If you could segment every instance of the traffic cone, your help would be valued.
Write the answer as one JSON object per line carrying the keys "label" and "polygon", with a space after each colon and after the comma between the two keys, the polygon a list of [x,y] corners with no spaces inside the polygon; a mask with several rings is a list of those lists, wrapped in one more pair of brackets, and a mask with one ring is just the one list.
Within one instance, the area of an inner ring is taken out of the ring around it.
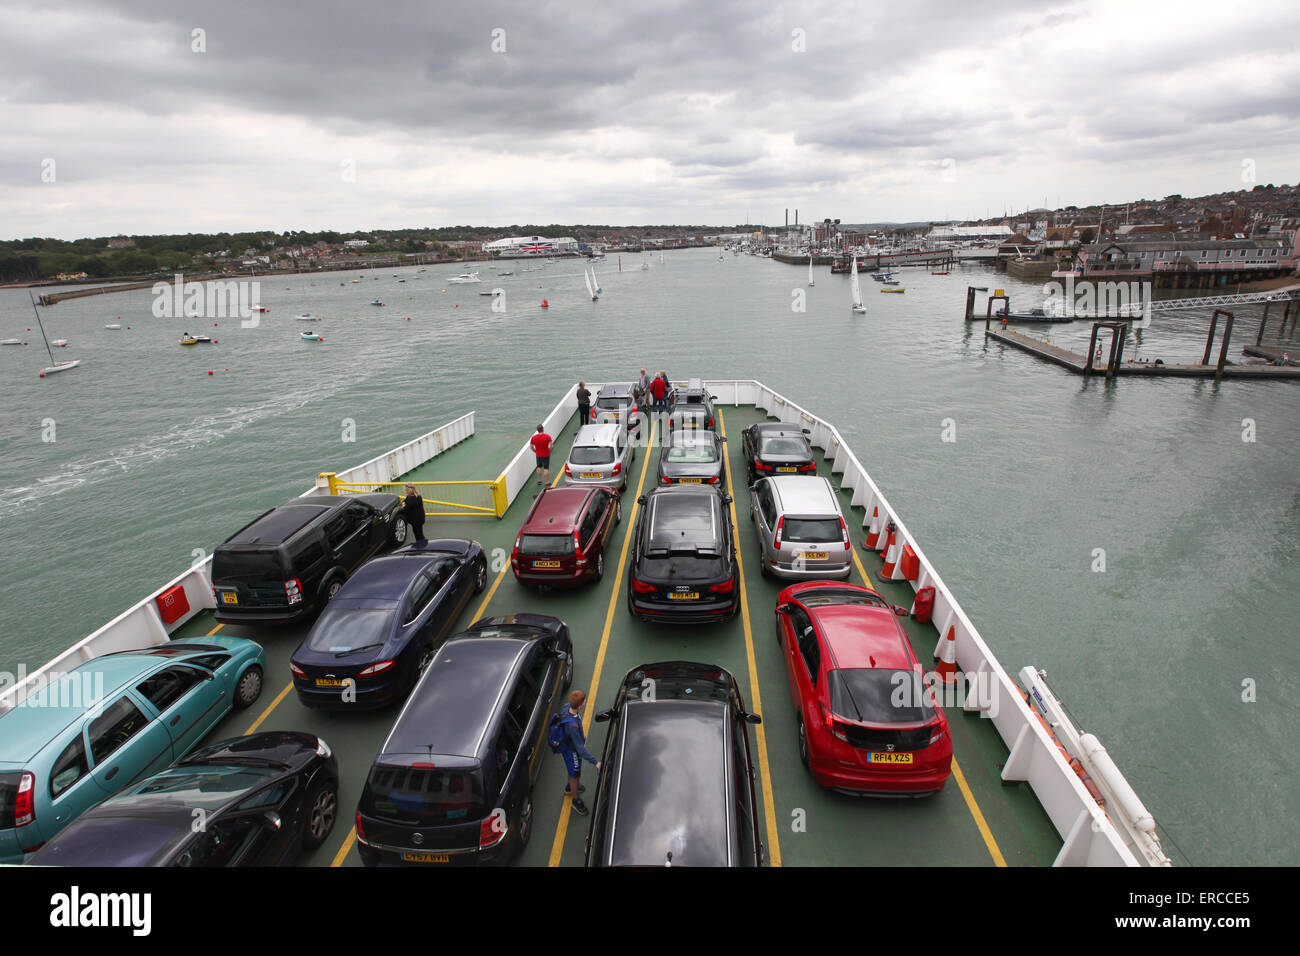
{"label": "traffic cone", "polygon": [[894,529],[891,525],[888,530],[888,535],[884,550],[883,566],[879,575],[880,579],[884,581],[892,580],[898,560],[898,550],[896,546],[896,537]]}
{"label": "traffic cone", "polygon": [[880,519],[878,508],[873,508],[873,512],[869,524],[867,538],[866,536],[864,547],[868,549],[876,549],[880,536],[881,527],[882,523]]}
{"label": "traffic cone", "polygon": [[940,677],[945,684],[951,684],[956,682],[956,660],[955,625],[949,627],[947,636],[941,643],[941,653],[935,673]]}

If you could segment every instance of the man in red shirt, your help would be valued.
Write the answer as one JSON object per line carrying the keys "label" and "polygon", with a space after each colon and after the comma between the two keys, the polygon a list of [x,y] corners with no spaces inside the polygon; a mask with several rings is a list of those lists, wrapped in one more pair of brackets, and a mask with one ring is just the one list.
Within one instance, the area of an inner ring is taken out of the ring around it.
{"label": "man in red shirt", "polygon": [[545,431],[543,425],[539,424],[536,429],[536,433],[529,441],[536,456],[538,483],[540,485],[549,483],[549,463],[553,439]]}
{"label": "man in red shirt", "polygon": [[661,377],[656,377],[650,384],[650,392],[654,400],[653,405],[653,410],[657,413],[666,410],[664,399],[667,393],[667,382]]}

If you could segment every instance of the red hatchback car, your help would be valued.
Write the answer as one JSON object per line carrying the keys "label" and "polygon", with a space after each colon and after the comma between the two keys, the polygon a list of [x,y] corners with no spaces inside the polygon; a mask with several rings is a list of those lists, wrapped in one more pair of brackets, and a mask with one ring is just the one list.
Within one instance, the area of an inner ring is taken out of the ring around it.
{"label": "red hatchback car", "polygon": [[537,496],[517,537],[511,557],[512,570],[519,583],[539,588],[575,586],[589,580],[599,580],[603,573],[603,551],[621,517],[621,502],[618,490],[613,487],[595,485],[547,488]]}
{"label": "red hatchback car", "polygon": [[789,586],[780,593],[776,610],[777,630],[798,721],[799,754],[818,784],[844,792],[899,796],[927,796],[943,789],[951,771],[952,741],[945,715],[922,678],[921,667],[898,621],[894,607],[872,589],[842,582],[812,581]]}

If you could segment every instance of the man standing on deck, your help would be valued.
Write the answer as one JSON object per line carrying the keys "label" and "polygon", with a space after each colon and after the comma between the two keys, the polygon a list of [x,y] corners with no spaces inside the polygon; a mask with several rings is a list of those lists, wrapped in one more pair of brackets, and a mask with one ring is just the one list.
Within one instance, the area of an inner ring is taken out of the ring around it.
{"label": "man standing on deck", "polygon": [[650,380],[646,368],[640,368],[640,377],[638,381],[637,386],[643,397],[647,394],[650,387]]}
{"label": "man standing on deck", "polygon": [[665,408],[664,398],[666,394],[666,384],[663,379],[657,377],[650,383],[650,393],[653,398],[653,411],[656,416]]}
{"label": "man standing on deck", "polygon": [[602,763],[596,759],[585,746],[585,735],[580,717],[580,713],[585,703],[586,695],[584,691],[574,690],[569,696],[568,706],[560,711],[553,719],[553,725],[557,724],[563,727],[563,740],[558,751],[563,757],[569,780],[565,795],[572,796],[572,809],[581,815],[588,815],[589,811],[579,794],[586,788],[580,782],[581,766],[584,759],[592,763],[599,772]]}
{"label": "man standing on deck", "polygon": [[585,387],[585,382],[580,381],[576,392],[578,416],[578,422],[579,428],[590,423],[591,392]]}
{"label": "man standing on deck", "polygon": [[549,484],[549,463],[553,439],[545,432],[543,424],[539,424],[536,428],[536,434],[529,440],[536,457],[537,467],[538,485]]}

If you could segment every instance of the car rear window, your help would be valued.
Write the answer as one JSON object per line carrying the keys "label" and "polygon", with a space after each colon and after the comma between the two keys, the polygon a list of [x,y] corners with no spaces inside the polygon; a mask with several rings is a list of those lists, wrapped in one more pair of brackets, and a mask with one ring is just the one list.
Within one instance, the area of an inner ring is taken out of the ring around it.
{"label": "car rear window", "polygon": [[574,446],[571,451],[569,458],[570,464],[583,465],[598,465],[612,463],[615,459],[615,453],[613,448],[609,446]]}
{"label": "car rear window", "polygon": [[782,540],[797,543],[809,543],[842,541],[842,530],[838,519],[798,519],[786,518],[782,527]]}
{"label": "car rear window", "polygon": [[889,607],[888,603],[878,595],[844,589],[824,589],[826,590],[801,591],[797,599],[807,607],[816,607],[836,605],[859,605],[877,607]]}
{"label": "car rear window", "polygon": [[642,558],[641,570],[646,578],[662,582],[666,580],[671,584],[690,584],[694,582],[714,580],[723,576],[727,572],[722,557],[709,555],[695,555],[675,552],[670,555],[653,555]]}
{"label": "car rear window", "polygon": [[927,690],[912,671],[883,668],[832,669],[828,676],[831,709],[834,714],[856,721],[879,724],[924,722],[933,720],[935,715]]}
{"label": "car rear window", "polygon": [[309,649],[322,652],[344,653],[351,650],[385,642],[389,634],[395,613],[393,609],[363,609],[336,607],[327,607],[313,627],[309,639]]}
{"label": "car rear window", "polygon": [[474,821],[487,814],[483,783],[478,772],[417,767],[391,766],[380,764],[373,767],[362,797],[361,810],[365,815],[403,825],[422,826]]}
{"label": "car rear window", "polygon": [[14,827],[14,815],[17,791],[21,774],[16,772],[14,773],[0,773],[0,829],[9,829]]}
{"label": "car rear window", "polygon": [[794,438],[776,437],[766,439],[762,445],[762,453],[768,455],[808,455],[808,445],[799,439]]}
{"label": "car rear window", "polygon": [[218,585],[238,583],[264,586],[281,585],[287,576],[282,565],[279,549],[242,549],[220,548],[213,555],[212,574],[213,583]]}
{"label": "car rear window", "polygon": [[596,404],[597,408],[615,410],[626,407],[630,402],[629,396],[603,396],[597,398]]}
{"label": "car rear window", "polygon": [[574,553],[574,542],[572,534],[548,534],[544,535],[530,534],[523,534],[518,548],[521,554],[549,556],[566,556]]}
{"label": "car rear window", "polygon": [[670,447],[667,453],[667,461],[681,463],[710,463],[717,460],[716,451],[711,443],[699,443],[697,444],[677,444]]}

